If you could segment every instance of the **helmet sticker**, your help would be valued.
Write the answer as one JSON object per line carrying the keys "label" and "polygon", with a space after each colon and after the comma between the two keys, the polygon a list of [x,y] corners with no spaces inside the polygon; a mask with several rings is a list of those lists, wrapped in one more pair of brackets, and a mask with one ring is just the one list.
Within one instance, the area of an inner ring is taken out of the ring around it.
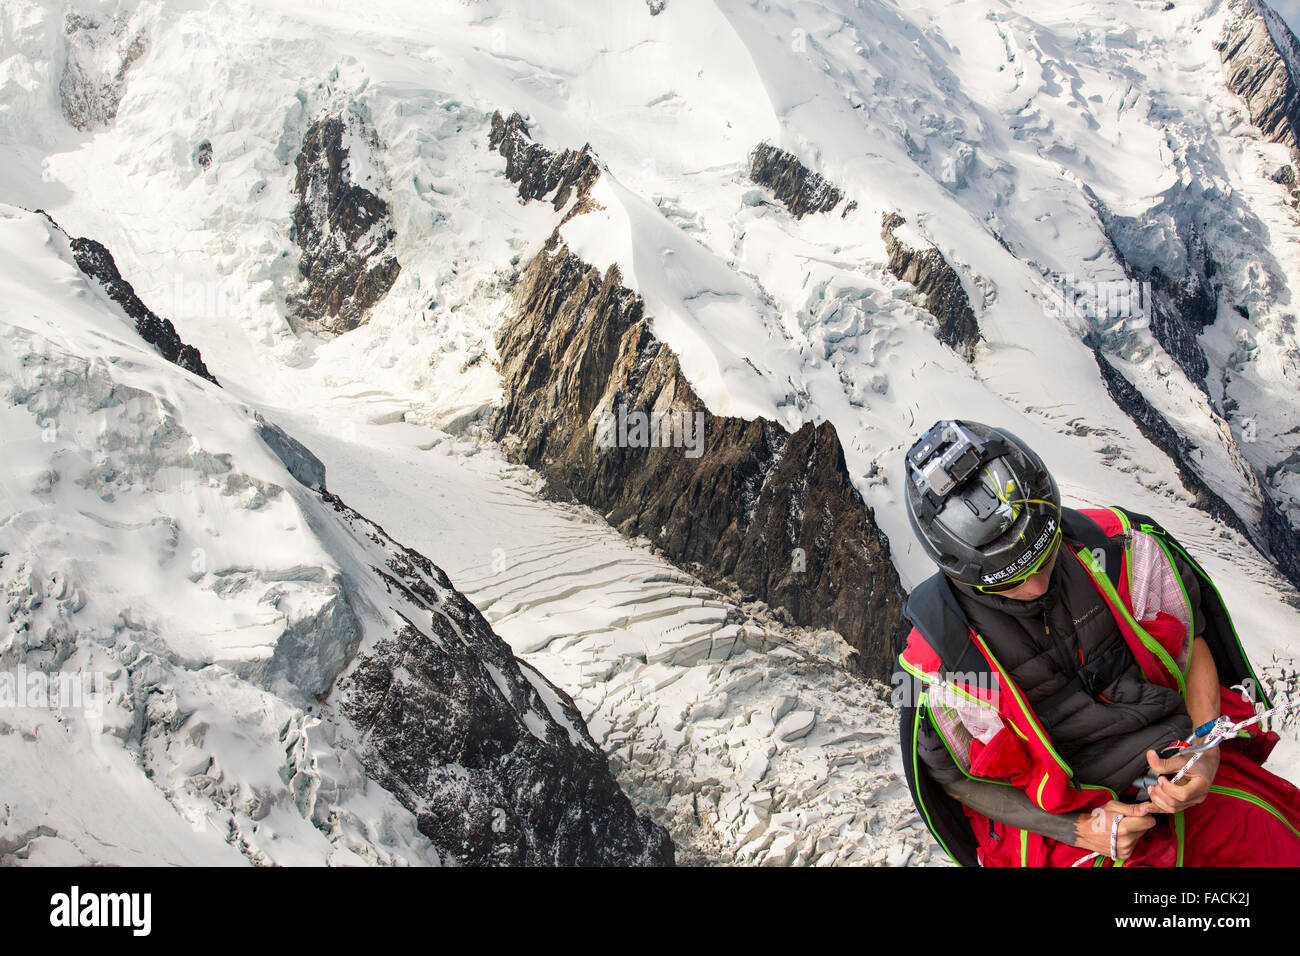
{"label": "helmet sticker", "polygon": [[1043,528],[1031,547],[1011,564],[997,571],[981,575],[982,584],[995,584],[1014,578],[1036,562],[1052,545],[1055,539],[1058,526],[1055,516],[1048,516]]}

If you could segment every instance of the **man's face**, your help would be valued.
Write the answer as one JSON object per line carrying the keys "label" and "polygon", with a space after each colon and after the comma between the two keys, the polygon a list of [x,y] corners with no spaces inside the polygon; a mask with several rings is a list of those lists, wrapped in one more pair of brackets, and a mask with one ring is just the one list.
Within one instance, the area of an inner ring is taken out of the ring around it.
{"label": "man's face", "polygon": [[1059,555],[1059,549],[1046,564],[1042,569],[1011,590],[1000,592],[999,596],[1021,601],[1032,601],[1042,596],[1048,589],[1052,572]]}

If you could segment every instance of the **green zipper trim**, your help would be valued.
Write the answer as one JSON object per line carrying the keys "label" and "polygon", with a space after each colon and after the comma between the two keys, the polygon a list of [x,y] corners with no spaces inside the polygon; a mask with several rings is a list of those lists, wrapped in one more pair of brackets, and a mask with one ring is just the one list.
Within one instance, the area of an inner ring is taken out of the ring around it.
{"label": "green zipper trim", "polygon": [[[916,783],[916,798],[926,822],[928,829],[944,851],[958,867],[963,865],[947,846],[938,833],[930,817],[921,792],[920,780],[921,780],[915,741],[918,733],[921,713],[921,706],[917,706],[915,713],[913,731],[913,746],[912,751],[913,779]],[[920,703],[928,709],[929,705],[927,695],[922,693]]]}
{"label": "green zipper trim", "polygon": [[1069,766],[1056,752],[1045,732],[1038,720],[1021,695],[1018,689],[992,654],[984,640],[979,634],[975,632],[975,639],[978,643],[987,657],[998,671],[1003,683],[1010,691],[1028,719],[1038,738],[1040,743],[1044,745],[1059,766],[1064,770],[1068,777],[1073,778],[1073,772]]}
{"label": "green zipper trim", "polygon": [[900,655],[899,662],[903,669],[912,676],[924,684],[934,684],[952,692],[975,704],[996,712],[996,708],[987,702],[980,699],[963,690],[956,684],[943,681],[938,674],[930,674],[920,670],[908,662]]}
{"label": "green zipper trim", "polygon": [[[955,765],[969,779],[981,782],[1014,787],[1010,781],[1001,780],[973,775],[966,770],[951,749],[943,732],[938,732],[937,735]],[[934,716],[934,708],[927,696],[925,705],[933,720]]]}
{"label": "green zipper trim", "polygon": [[1211,785],[1210,792],[1234,797],[1254,804],[1266,810],[1285,825],[1295,836],[1300,837],[1300,831],[1287,820],[1285,816],[1268,802],[1248,792],[1235,788],[1215,785]]}
{"label": "green zipper trim", "polygon": [[1028,831],[1021,828],[1020,833],[1021,863],[1021,867],[1028,867]]}
{"label": "green zipper trim", "polygon": [[1185,823],[1184,812],[1180,811],[1174,815],[1174,826],[1177,842],[1177,848],[1176,867],[1184,867],[1185,837]]}
{"label": "green zipper trim", "polygon": [[[1144,630],[1132,616],[1108,578],[1098,565],[1095,556],[1087,548],[1082,548],[1075,554],[1102,590],[1112,608],[1117,608],[1125,620],[1147,650],[1153,654],[1176,680],[1181,698],[1186,698],[1185,680],[1182,671],[1162,646]],[[1119,513],[1127,531],[1129,526],[1126,518]]]}
{"label": "green zipper trim", "polygon": [[[1248,656],[1245,651],[1225,600],[1215,584],[1198,564],[1184,549],[1173,543],[1174,548],[1210,587],[1218,598],[1221,606],[1228,621],[1229,627],[1247,671],[1254,682],[1254,688],[1258,696],[1258,700],[1263,703],[1266,709],[1270,709],[1273,705],[1271,700],[1266,695],[1263,683],[1259,679],[1255,672]],[[1160,533],[1153,529],[1153,533]]]}
{"label": "green zipper trim", "polygon": [[1049,780],[1049,775],[1045,772],[1039,784],[1035,797],[1035,801],[1042,809],[1042,796],[1043,790]]}

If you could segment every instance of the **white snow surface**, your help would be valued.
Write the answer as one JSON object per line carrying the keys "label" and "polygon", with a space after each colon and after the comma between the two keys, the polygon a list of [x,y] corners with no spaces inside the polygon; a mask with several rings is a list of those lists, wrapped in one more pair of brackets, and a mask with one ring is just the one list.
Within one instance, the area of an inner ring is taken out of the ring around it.
{"label": "white snow surface", "polygon": [[[1195,508],[1171,463],[1109,399],[1084,338],[1090,321],[1051,314],[1043,290],[1053,274],[1100,282],[1123,276],[1083,187],[1121,216],[1189,203],[1202,211],[1225,293],[1218,320],[1203,334],[1212,399],[1191,383],[1140,322],[1126,324],[1114,364],[1203,453],[1202,477],[1250,523],[1261,503],[1255,475],[1295,450],[1300,372],[1292,297],[1300,224],[1270,173],[1289,158],[1252,128],[1213,48],[1227,5],[1210,1],[1053,3],[674,0],[654,18],[640,0],[580,5],[553,0],[458,2],[7,0],[0,8],[0,200],[3,204],[5,388],[32,388],[33,375],[66,376],[34,405],[4,409],[8,509],[43,514],[26,588],[77,580],[87,604],[62,611],[74,631],[112,626],[164,635],[183,695],[211,700],[230,780],[273,789],[277,763],[259,750],[294,710],[238,676],[271,653],[275,616],[321,607],[338,562],[303,522],[280,465],[248,432],[250,409],[260,410],[323,458],[332,490],[445,569],[524,659],[572,694],[634,799],[673,818],[678,844],[718,861],[925,863],[936,858],[902,786],[888,703],[839,665],[838,639],[778,628],[696,583],[583,511],[541,502],[532,479],[465,430],[500,398],[493,337],[507,306],[506,285],[562,218],[546,203],[521,203],[487,140],[492,111],[524,113],[535,140],[555,150],[590,143],[605,168],[591,196],[601,205],[560,229],[569,247],[600,268],[615,262],[714,413],[835,423],[854,480],[889,536],[906,587],[932,572],[908,527],[898,486],[901,453],[932,420],[958,416],[1005,425],[1043,453],[1070,504],[1121,504],[1158,517],[1201,559],[1226,596],[1248,650],[1261,663],[1297,656],[1297,596],[1248,542]],[[284,305],[298,280],[290,227],[295,156],[309,122],[325,111],[354,110],[375,128],[380,150],[352,175],[389,201],[401,276],[365,326],[333,340],[293,334]],[[82,780],[76,797],[24,801],[0,833],[37,833],[32,860],[247,860],[220,834],[190,830],[180,789],[145,779],[112,733],[70,741],[43,727],[39,748],[0,735],[0,750],[20,776]],[[199,348],[224,393],[148,357],[39,221],[13,207],[46,208],[70,233],[102,240],[143,299]],[[85,133],[70,127],[59,106],[69,10],[145,37],[144,52],[125,70],[115,119]],[[897,210],[909,244],[935,244],[959,273],[985,337],[971,366],[937,341],[918,295],[888,274],[879,220]],[[790,151],[846,193],[840,207],[796,221],[748,176],[748,154],[762,140]],[[324,568],[320,581],[294,579],[274,613],[254,593],[205,591],[183,573],[196,545],[219,567]],[[362,841],[376,860],[422,861],[420,839],[395,802],[352,778],[359,819],[396,821]],[[126,479],[103,473],[83,488],[56,455],[95,475],[100,421],[150,448]],[[344,850],[289,810],[274,818],[283,859],[325,861]],[[210,458],[229,454],[248,486],[212,491]],[[95,407],[97,380],[141,390],[112,414]],[[1133,248],[1164,251],[1170,239],[1154,217]],[[103,781],[64,765],[105,750]],[[1273,762],[1295,778],[1300,748],[1289,736]],[[148,801],[169,800],[178,824],[154,823]],[[102,490],[125,480],[106,527]],[[58,405],[59,441],[40,442],[51,408]],[[203,139],[214,149],[206,171],[190,158]]]}

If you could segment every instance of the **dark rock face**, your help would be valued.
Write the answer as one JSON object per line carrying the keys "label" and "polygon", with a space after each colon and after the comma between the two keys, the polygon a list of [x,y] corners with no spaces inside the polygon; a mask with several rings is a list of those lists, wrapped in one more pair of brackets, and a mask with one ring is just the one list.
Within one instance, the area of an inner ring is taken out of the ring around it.
{"label": "dark rock face", "polygon": [[665,830],[637,813],[612,776],[608,764],[569,697],[513,655],[473,605],[453,587],[446,575],[423,556],[399,545],[380,528],[327,493],[321,495],[366,550],[366,560],[385,585],[397,625],[392,636],[365,650],[335,690],[340,709],[363,735],[358,752],[368,776],[393,793],[417,818],[417,825],[445,858],[462,865],[672,865],[675,851]]}
{"label": "dark rock face", "polygon": [[1291,196],[1290,205],[1296,209],[1300,209],[1300,185],[1297,181],[1294,169],[1290,164],[1285,164],[1276,170],[1270,177],[1273,181],[1285,186]]}
{"label": "dark rock face", "polygon": [[1300,62],[1300,44],[1282,19],[1271,10],[1250,0],[1231,0],[1222,35],[1214,43],[1227,69],[1229,89],[1245,99],[1251,121],[1269,141],[1288,145],[1294,161],[1300,161],[1300,93],[1293,65]]}
{"label": "dark rock face", "polygon": [[1104,356],[1094,344],[1094,355],[1109,393],[1118,406],[1126,412],[1146,438],[1168,455],[1177,468],[1184,485],[1196,495],[1194,505],[1214,516],[1217,521],[1238,531],[1250,541],[1256,537],[1231,507],[1214,491],[1189,464],[1194,448]]}
{"label": "dark rock face", "polygon": [[1296,451],[1269,469],[1262,482],[1265,492],[1263,520],[1263,529],[1267,543],[1280,570],[1296,587],[1300,589],[1300,534],[1297,530],[1300,525],[1300,511],[1293,499],[1281,486],[1281,481],[1291,475],[1300,473],[1300,451]]}
{"label": "dark rock face", "polygon": [[[1138,217],[1115,216],[1092,191],[1084,189],[1117,259],[1132,280],[1149,283],[1148,326],[1156,339],[1190,379],[1208,394],[1205,378],[1210,367],[1197,338],[1217,318],[1220,284],[1216,278],[1218,268],[1204,239],[1203,228],[1196,219],[1200,206],[1175,193],[1164,199],[1160,207]],[[1161,249],[1164,263],[1140,261],[1150,247]],[[1161,228],[1162,241],[1155,244],[1144,238],[1145,233]],[[1169,230],[1174,236],[1165,239]]]}
{"label": "dark rock face", "polygon": [[[515,314],[497,336],[506,399],[491,426],[509,456],[540,471],[554,494],[575,498],[596,508],[623,534],[648,537],[671,560],[717,586],[732,587],[784,610],[797,623],[837,630],[858,652],[864,672],[883,677],[892,667],[891,643],[899,629],[903,592],[889,557],[889,545],[848,477],[842,449],[832,424],[806,424],[791,436],[773,421],[711,415],[681,373],[675,354],[652,336],[640,297],[623,286],[616,266],[604,275],[567,251],[555,233],[519,279],[514,292]],[[636,440],[636,413],[671,415],[682,431],[661,425],[659,443]],[[620,435],[619,416],[634,423]]]}
{"label": "dark rock face", "polygon": [[254,416],[259,435],[263,441],[277,456],[296,480],[307,487],[320,491],[326,491],[326,472],[324,464],[308,449],[278,426],[266,419],[259,411]]}
{"label": "dark rock face", "polygon": [[1150,281],[1153,292],[1149,326],[1156,339],[1190,379],[1204,390],[1209,365],[1197,338],[1217,317],[1219,284],[1213,279],[1218,267],[1210,257],[1198,232],[1194,232],[1187,245],[1188,272],[1182,277],[1170,277],[1156,266],[1148,272],[1134,269],[1136,277]]}
{"label": "dark rock face", "polygon": [[[134,319],[137,333],[169,361],[215,384],[219,384],[206,367],[198,350],[182,341],[172,322],[155,314],[140,299],[129,282],[122,277],[110,252],[100,243],[84,237],[68,239],[76,264],[84,274],[96,280],[110,298],[121,307],[128,317]],[[46,218],[62,232],[61,228],[46,213]]]}
{"label": "dark rock face", "polygon": [[389,248],[397,234],[390,224],[388,204],[374,192],[380,186],[375,164],[379,146],[375,134],[356,113],[323,116],[309,127],[296,162],[297,173],[294,191],[299,200],[293,215],[293,236],[301,250],[299,271],[305,283],[302,291],[289,298],[290,318],[300,327],[339,334],[365,323],[369,310],[387,294],[400,272],[400,264]]}
{"label": "dark rock face", "polygon": [[[807,169],[794,155],[766,143],[760,143],[750,154],[750,178],[755,182],[771,189],[777,199],[782,202],[797,220],[808,213],[827,212],[833,209],[844,196],[840,190],[820,175]],[[845,215],[850,210],[846,206]]]}
{"label": "dark rock face", "polygon": [[213,150],[210,140],[204,139],[194,146],[191,156],[192,162],[198,167],[205,170],[209,168],[212,161]]}
{"label": "dark rock face", "polygon": [[130,32],[125,20],[120,17],[109,23],[103,23],[81,14],[69,13],[65,21],[65,59],[59,87],[61,108],[65,119],[78,130],[87,131],[108,125],[115,119],[125,88],[126,75],[131,66],[146,52],[147,46],[143,32]]}
{"label": "dark rock face", "polygon": [[926,308],[939,322],[937,338],[960,354],[969,362],[973,361],[975,346],[980,336],[978,323],[957,274],[936,247],[922,251],[913,249],[901,242],[894,234],[894,230],[906,221],[897,213],[888,213],[883,217],[881,234],[886,246],[889,271],[896,277],[911,284],[924,295]]}
{"label": "dark rock face", "polygon": [[583,200],[600,173],[600,166],[587,143],[579,150],[566,149],[558,154],[532,141],[526,125],[519,113],[513,112],[508,119],[503,119],[499,111],[493,113],[489,147],[496,150],[506,159],[506,178],[518,185],[521,199],[526,200],[550,198],[555,209],[560,211],[574,194]]}

